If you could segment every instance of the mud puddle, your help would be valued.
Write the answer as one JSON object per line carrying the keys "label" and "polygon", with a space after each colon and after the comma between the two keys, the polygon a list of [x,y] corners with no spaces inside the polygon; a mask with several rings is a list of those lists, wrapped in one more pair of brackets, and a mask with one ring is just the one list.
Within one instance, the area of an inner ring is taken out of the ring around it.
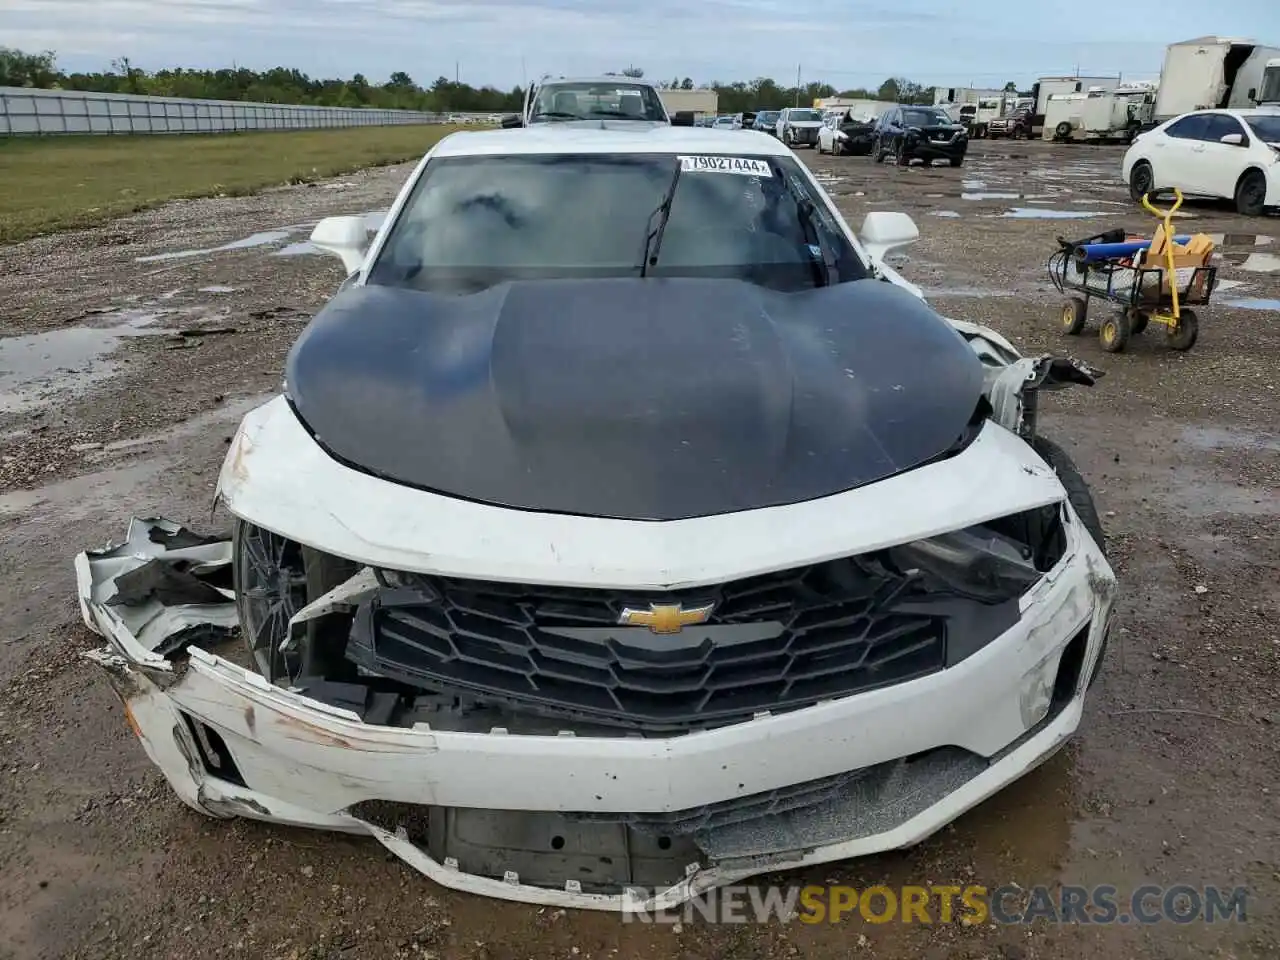
{"label": "mud puddle", "polygon": [[[288,256],[325,253],[307,241],[295,241],[296,234],[305,231],[309,233],[314,227],[316,222],[294,224],[264,231],[214,247],[171,251],[135,258],[135,262],[160,262],[178,260],[248,249],[274,247],[287,242],[287,247],[273,251],[273,255]],[[387,214],[386,209],[358,214],[364,222],[366,232],[373,233],[379,229]],[[230,287],[218,292],[231,292]]]}
{"label": "mud puddle", "polygon": [[1011,290],[1001,290],[988,288],[959,286],[951,287],[927,287],[921,288],[927,297],[983,298],[1009,298],[1017,295]]}
{"label": "mud puddle", "polygon": [[[1253,273],[1280,273],[1280,253],[1267,252],[1264,248],[1271,248],[1275,246],[1275,238],[1269,235],[1249,234],[1221,234],[1209,234],[1210,239],[1214,242],[1222,262],[1243,271]],[[1273,309],[1269,307],[1257,307],[1254,309]]]}
{"label": "mud puddle", "polygon": [[1273,311],[1280,312],[1280,299],[1251,298],[1224,301],[1224,305],[1243,309],[1263,311]]}
{"label": "mud puddle", "polygon": [[1115,211],[1068,210],[1037,207],[1015,207],[1000,215],[1000,218],[1013,219],[1048,219],[1052,220],[1067,219],[1084,219],[1114,215]]}
{"label": "mud puddle", "polygon": [[1186,427],[1183,431],[1183,440],[1198,449],[1207,450],[1229,449],[1262,452],[1280,452],[1280,435],[1270,435],[1210,426]]}
{"label": "mud puddle", "polygon": [[0,338],[0,413],[11,413],[37,406],[58,394],[72,392],[115,375],[118,365],[108,358],[124,338],[171,333],[168,329],[154,326],[167,311],[125,310],[102,315],[116,322],[108,326],[81,326],[37,334]]}

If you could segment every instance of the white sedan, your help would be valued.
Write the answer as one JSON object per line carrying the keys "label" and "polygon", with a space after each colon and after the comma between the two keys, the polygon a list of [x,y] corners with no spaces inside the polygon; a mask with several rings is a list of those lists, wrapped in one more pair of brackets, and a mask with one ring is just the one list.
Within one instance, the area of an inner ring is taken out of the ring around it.
{"label": "white sedan", "polygon": [[[311,242],[341,257],[348,279],[291,348],[283,394],[248,414],[230,445],[216,494],[236,519],[232,540],[215,546],[141,520],[121,548],[76,559],[82,615],[107,643],[96,652],[149,756],[195,811],[371,835],[441,885],[544,905],[603,909],[664,908],[745,876],[902,848],[920,841],[1050,757],[1075,731],[1103,653],[1116,586],[1092,496],[1066,452],[1036,430],[1034,389],[1093,377],[1071,361],[1022,356],[997,332],[937,315],[883,258],[919,236],[906,214],[871,211],[856,235],[808,169],[772,137],[690,128],[587,130],[554,123],[444,137],[412,172],[371,244],[362,217],[321,220]],[[164,555],[203,571],[230,567],[235,591],[193,584],[189,604],[127,603],[122,571]],[[245,647],[236,663],[190,627],[233,593]]]}
{"label": "white sedan", "polygon": [[1125,154],[1121,171],[1134,200],[1140,202],[1145,194],[1177,188],[1185,194],[1233,200],[1240,214],[1261,215],[1266,208],[1280,206],[1280,110],[1272,108],[1249,110],[1203,110],[1182,115],[1139,135]]}

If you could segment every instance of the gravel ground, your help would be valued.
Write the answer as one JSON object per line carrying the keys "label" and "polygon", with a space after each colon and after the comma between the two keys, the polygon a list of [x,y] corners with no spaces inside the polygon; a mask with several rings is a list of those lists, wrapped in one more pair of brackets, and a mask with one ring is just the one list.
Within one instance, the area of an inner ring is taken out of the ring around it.
{"label": "gravel ground", "polygon": [[1280,304],[1248,303],[1280,295],[1280,218],[1245,220],[1216,205],[1191,205],[1185,227],[1224,235],[1223,287],[1202,314],[1201,343],[1184,355],[1166,349],[1154,326],[1121,355],[1102,354],[1095,333],[1068,342],[1057,331],[1058,299],[1042,273],[1056,235],[1084,236],[1117,225],[1151,229],[1117,180],[1117,149],[979,142],[963,170],[881,167],[865,159],[806,156],[855,224],[870,209],[906,210],[924,233],[899,264],[942,311],[991,324],[1028,352],[1073,352],[1107,371],[1101,383],[1046,398],[1044,429],[1067,447],[1095,488],[1122,587],[1113,647],[1076,742],[1049,763],[914,850],[829,867],[783,882],[1049,884],[1249,886],[1248,923],[1032,927],[888,924],[639,926],[610,917],[505,904],[443,891],[367,841],[237,821],[207,821],[180,804],[142,753],[102,675],[78,656],[95,641],[77,621],[71,560],[76,551],[121,536],[129,515],[159,513],[208,530],[215,474],[238,418],[279,384],[285,349],[341,278],[339,262],[292,247],[320,215],[384,210],[410,168],[387,168],[253,197],[182,202],[87,230],[0,248],[0,704],[0,957],[524,958],[743,958],[876,956],[890,958],[1264,958],[1280,953],[1280,854],[1276,734],[1280,653],[1280,403],[1274,370],[1280,355]]}

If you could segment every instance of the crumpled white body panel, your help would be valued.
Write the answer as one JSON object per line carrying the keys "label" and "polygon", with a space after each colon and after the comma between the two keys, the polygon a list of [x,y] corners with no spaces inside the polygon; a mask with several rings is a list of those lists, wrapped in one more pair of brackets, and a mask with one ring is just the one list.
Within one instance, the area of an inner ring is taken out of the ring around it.
{"label": "crumpled white body panel", "polygon": [[280,396],[247,415],[232,442],[219,479],[218,493],[232,513],[257,525],[326,552],[378,567],[468,578],[604,588],[659,590],[712,584],[879,549],[1061,500],[1066,495],[1055,473],[1019,437],[991,422],[963,453],[874,484],[805,503],[663,523],[544,514],[473,503],[389,483],[336,462],[315,443]]}
{"label": "crumpled white body panel", "polygon": [[[1109,618],[1115,575],[1069,508],[1069,548],[1062,562],[1023,598],[1020,623],[950,669],[904,683],[708,731],[661,738],[461,732],[365,724],[357,715],[287,690],[204,650],[192,649],[184,670],[149,656],[121,621],[88,620],[109,642],[94,658],[111,674],[146,750],[185,802],[203,813],[370,834],[423,873],[448,887],[525,902],[610,910],[669,907],[714,886],[762,873],[900,848],[921,840],[1051,756],[1075,730]],[[864,551],[1058,500],[1064,495],[1056,477],[1022,440],[993,424],[964,454],[891,480],[816,503],[664,524],[546,516],[468,504],[380,482],[336,464],[311,443],[281,399],[250,414],[229,455],[220,486],[234,512],[297,539],[367,563],[457,575],[605,586],[649,587],[712,582]],[[952,745],[992,759],[982,771],[921,812],[868,835],[850,823],[850,839],[779,852],[758,864],[704,862],[644,903],[584,891],[572,884],[556,889],[472,874],[436,860],[409,839],[351,814],[352,806],[370,800],[467,808],[586,813],[672,813],[802,783],[932,750]],[[188,718],[219,732],[246,786],[212,776],[199,758]],[[1074,637],[1085,637],[1086,651],[1074,695],[1049,717],[1050,698],[1062,653]]]}

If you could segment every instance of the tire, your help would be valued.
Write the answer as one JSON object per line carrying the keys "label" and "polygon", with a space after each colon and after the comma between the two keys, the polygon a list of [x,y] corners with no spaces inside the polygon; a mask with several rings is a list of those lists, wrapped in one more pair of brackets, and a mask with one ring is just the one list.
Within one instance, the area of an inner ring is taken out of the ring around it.
{"label": "tire", "polygon": [[1129,192],[1132,202],[1141,203],[1145,195],[1154,194],[1154,175],[1151,165],[1146,161],[1139,161],[1131,170],[1129,182]]}
{"label": "tire", "polygon": [[238,518],[232,530],[232,574],[242,634],[254,667],[270,682],[284,685],[305,674],[330,673],[329,666],[343,667],[342,655],[346,640],[346,629],[335,629],[335,617],[322,617],[308,622],[305,638],[294,651],[283,653],[279,647],[286,637],[288,619],[304,606],[353,576],[359,568],[355,563],[306,547]]}
{"label": "tire", "polygon": [[906,152],[905,145],[901,138],[896,143],[894,154],[895,164],[900,167],[909,167],[910,159]]}
{"label": "tire", "polygon": [[1105,556],[1107,552],[1103,527],[1090,488],[1071,458],[1060,445],[1044,436],[1037,435],[1032,438],[1032,448],[1055,471],[1067,494],[1068,501],[1084,526]]}
{"label": "tire", "polygon": [[1111,353],[1118,353],[1123,351],[1127,345],[1132,332],[1128,312],[1115,311],[1103,321],[1099,329],[1099,338],[1103,351]]}
{"label": "tire", "polygon": [[1166,327],[1166,343],[1172,349],[1182,352],[1190,350],[1195,344],[1198,338],[1198,316],[1191,310],[1182,307],[1177,327]]}
{"label": "tire", "polygon": [[1250,169],[1243,174],[1237,184],[1234,197],[1237,212],[1242,215],[1249,216],[1259,216],[1264,213],[1267,184],[1265,174],[1256,169]]}
{"label": "tire", "polygon": [[1065,121],[1058,124],[1055,128],[1055,137],[1061,140],[1065,140],[1070,137],[1072,130],[1072,125],[1068,122]]}
{"label": "tire", "polygon": [[1131,308],[1129,312],[1130,330],[1130,335],[1135,336],[1139,335],[1147,328],[1149,321],[1149,314],[1144,311],[1137,308]]}
{"label": "tire", "polygon": [[1084,330],[1087,320],[1087,313],[1088,309],[1087,302],[1084,298],[1072,296],[1064,301],[1061,321],[1064,334],[1070,336],[1077,336]]}
{"label": "tire", "polygon": [[961,168],[964,162],[964,157],[958,158],[949,158],[949,163],[952,168]]}
{"label": "tire", "polygon": [[885,157],[881,138],[877,136],[873,142],[872,151],[872,158],[875,163],[883,163]]}

